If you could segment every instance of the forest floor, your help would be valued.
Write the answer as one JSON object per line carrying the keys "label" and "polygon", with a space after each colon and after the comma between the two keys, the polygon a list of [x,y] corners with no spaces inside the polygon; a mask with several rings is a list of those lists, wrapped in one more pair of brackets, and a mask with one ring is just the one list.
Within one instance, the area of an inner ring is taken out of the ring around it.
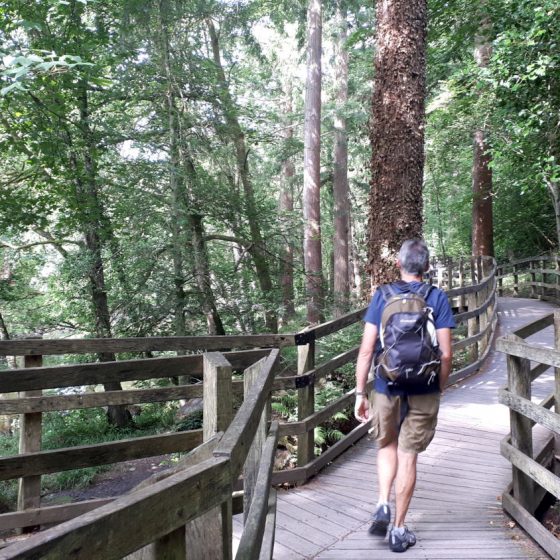
{"label": "forest floor", "polygon": [[96,475],[92,482],[86,486],[52,493],[43,496],[42,505],[56,505],[98,498],[117,497],[128,492],[148,477],[172,466],[171,455],[162,455],[154,457],[139,459],[117,464],[107,470]]}

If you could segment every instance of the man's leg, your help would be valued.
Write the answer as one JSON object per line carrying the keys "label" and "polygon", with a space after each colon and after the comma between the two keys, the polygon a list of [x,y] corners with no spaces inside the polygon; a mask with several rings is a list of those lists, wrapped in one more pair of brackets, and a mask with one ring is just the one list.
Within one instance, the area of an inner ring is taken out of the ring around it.
{"label": "man's leg", "polygon": [[398,459],[397,458],[397,441],[393,441],[378,450],[377,461],[379,496],[379,502],[388,504],[392,486],[397,474]]}
{"label": "man's leg", "polygon": [[397,453],[398,468],[396,475],[396,483],[395,487],[396,495],[396,504],[395,527],[403,527],[415,486],[416,479],[417,453],[404,451],[399,449]]}

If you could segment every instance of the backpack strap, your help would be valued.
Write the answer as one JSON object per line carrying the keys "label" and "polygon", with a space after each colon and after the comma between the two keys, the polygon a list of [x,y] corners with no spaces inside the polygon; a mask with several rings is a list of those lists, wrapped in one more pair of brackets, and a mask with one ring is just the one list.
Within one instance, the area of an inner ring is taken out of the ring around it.
{"label": "backpack strap", "polygon": [[395,296],[399,294],[399,292],[395,287],[393,284],[384,284],[378,287],[386,304],[386,302],[388,302],[390,298]]}
{"label": "backpack strap", "polygon": [[423,283],[416,292],[419,295],[426,301],[434,288],[434,286],[429,284]]}

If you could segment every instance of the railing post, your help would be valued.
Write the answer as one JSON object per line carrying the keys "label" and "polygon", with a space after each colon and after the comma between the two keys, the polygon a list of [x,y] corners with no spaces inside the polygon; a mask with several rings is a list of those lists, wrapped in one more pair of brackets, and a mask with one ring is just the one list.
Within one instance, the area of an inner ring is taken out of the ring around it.
{"label": "railing post", "polygon": [[447,267],[448,271],[448,282],[447,289],[450,290],[453,288],[453,262],[450,256],[448,259]]}
{"label": "railing post", "polygon": [[[459,286],[460,288],[464,287],[465,282],[464,281],[464,260],[462,256],[459,261]],[[458,304],[460,311],[464,311],[465,310],[465,306],[466,302],[464,293],[458,297],[460,298],[459,299]]]}
{"label": "railing post", "polygon": [[548,276],[544,271],[546,268],[546,260],[542,259],[540,260],[541,272],[541,287],[540,292],[541,296],[546,296],[546,287],[543,285],[547,283],[548,277]]}
{"label": "railing post", "polygon": [[[486,287],[480,290],[477,297],[478,305],[480,306],[485,303],[485,302],[488,297],[490,285],[487,283]],[[489,307],[479,315],[479,332],[482,332],[486,328],[488,321],[488,313]],[[478,344],[478,355],[481,356],[483,355],[487,345],[487,334],[481,338]]]}
{"label": "railing post", "polygon": [[558,294],[560,286],[559,285],[560,265],[558,256],[554,256],[555,268],[556,273],[555,274],[555,298],[557,299],[559,298],[559,294]]}
{"label": "railing post", "polygon": [[[554,368],[555,376],[554,394],[555,396],[555,410],[556,414],[560,414],[560,368]],[[556,309],[554,312],[554,333],[555,349],[560,352],[560,309]],[[557,454],[560,449],[560,436],[555,436],[555,450]]]}
{"label": "railing post", "polygon": [[[244,492],[243,499],[244,521],[246,521],[253,498],[263,446],[267,437],[268,426],[268,422],[270,418],[270,398],[264,409],[252,443],[245,462],[243,472],[243,486]],[[244,392],[246,397],[262,370],[263,361],[260,361],[255,364],[244,371]]]}
{"label": "railing post", "polygon": [[481,282],[484,277],[483,263],[481,254],[480,256],[479,254],[476,259],[477,273],[477,282]]}
{"label": "railing post", "polygon": [[[314,384],[315,383],[311,382],[303,387],[298,389],[298,420],[302,420],[315,412],[314,401],[315,397]],[[297,463],[299,467],[303,467],[314,459],[314,428],[304,434],[298,435],[298,440]],[[306,344],[298,346],[298,375],[302,375],[314,369],[315,367],[315,340],[313,339]]]}
{"label": "railing post", "polygon": [[502,277],[504,273],[505,267],[506,266],[501,266],[503,267],[496,267],[496,275],[500,277],[498,278],[497,279],[497,288],[498,296],[501,297],[503,296],[503,279]]}
{"label": "railing post", "polygon": [[[479,317],[475,316],[467,320],[467,335],[469,339],[479,333]],[[472,292],[467,295],[468,312],[478,308],[478,297],[477,292]],[[469,363],[473,363],[477,361],[478,357],[478,343],[473,343],[468,347]]]}
{"label": "railing post", "polygon": [[[531,400],[531,388],[530,363],[528,359],[507,355],[508,388],[512,394]],[[532,425],[531,420],[519,413],[510,409],[511,445],[530,458],[533,458]],[[516,467],[512,467],[513,494],[520,504],[532,514],[534,511],[534,485],[532,479]]]}
{"label": "railing post", "polygon": [[518,269],[516,264],[513,264],[513,291],[514,297],[519,295],[518,274]]}
{"label": "railing post", "polygon": [[530,261],[529,265],[530,273],[530,296],[531,298],[535,298],[536,294],[536,288],[535,284],[536,282],[536,278],[534,262]]}
{"label": "railing post", "polygon": [[[42,429],[42,413],[28,413],[21,415],[20,424],[19,454],[27,453],[36,452],[41,450]],[[41,500],[41,475],[35,475],[19,479],[17,511],[34,508],[39,508]],[[42,367],[43,361],[41,355],[25,355],[23,362],[24,368],[29,368]],[[20,398],[42,396],[42,390],[33,390],[18,393]],[[35,527],[22,528],[22,532],[28,532],[33,531]],[[28,337],[31,339],[41,339],[41,336]]]}
{"label": "railing post", "polygon": [[437,287],[440,289],[444,289],[444,281],[443,274],[444,270],[443,266],[439,266],[437,270]]}
{"label": "railing post", "polygon": [[[217,558],[231,560],[232,556],[232,502],[230,497],[222,505],[212,509],[186,525],[178,529],[157,542],[155,549],[160,554],[156,560],[163,560],[179,558]],[[226,430],[231,422],[233,414],[232,399],[232,369],[230,364],[223,355],[217,352],[205,353],[203,359],[203,440],[207,441],[218,432]],[[181,549],[165,549],[167,543],[171,546],[178,546],[182,543],[186,546],[185,551]],[[182,531],[183,537],[179,536]]]}

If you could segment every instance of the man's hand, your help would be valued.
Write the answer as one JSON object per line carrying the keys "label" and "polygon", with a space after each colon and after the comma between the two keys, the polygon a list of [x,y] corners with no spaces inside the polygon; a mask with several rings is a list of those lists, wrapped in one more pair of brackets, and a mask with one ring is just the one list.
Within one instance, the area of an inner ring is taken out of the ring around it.
{"label": "man's hand", "polygon": [[369,416],[369,402],[366,396],[357,396],[356,398],[354,412],[355,418],[362,423],[368,422]]}

